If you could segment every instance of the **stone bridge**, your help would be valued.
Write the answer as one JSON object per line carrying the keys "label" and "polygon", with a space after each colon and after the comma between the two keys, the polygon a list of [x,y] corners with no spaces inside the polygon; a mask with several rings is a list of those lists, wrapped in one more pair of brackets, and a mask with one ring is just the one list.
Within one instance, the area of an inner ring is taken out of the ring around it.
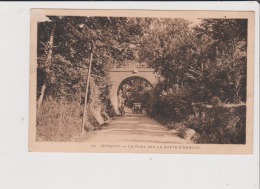
{"label": "stone bridge", "polygon": [[153,86],[154,86],[157,80],[156,78],[156,74],[155,74],[153,69],[151,68],[114,68],[110,70],[110,78],[112,83],[112,87],[110,96],[111,102],[114,107],[116,111],[117,114],[118,112],[118,90],[121,84],[125,81],[129,79],[140,78],[146,81],[152,85]]}

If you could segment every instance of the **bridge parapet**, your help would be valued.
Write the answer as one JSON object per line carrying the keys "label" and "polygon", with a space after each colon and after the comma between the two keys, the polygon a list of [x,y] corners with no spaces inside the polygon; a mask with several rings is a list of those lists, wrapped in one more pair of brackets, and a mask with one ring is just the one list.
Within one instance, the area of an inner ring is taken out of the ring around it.
{"label": "bridge parapet", "polygon": [[137,72],[135,71],[140,72],[154,72],[154,69],[150,68],[113,68],[109,71],[112,72]]}

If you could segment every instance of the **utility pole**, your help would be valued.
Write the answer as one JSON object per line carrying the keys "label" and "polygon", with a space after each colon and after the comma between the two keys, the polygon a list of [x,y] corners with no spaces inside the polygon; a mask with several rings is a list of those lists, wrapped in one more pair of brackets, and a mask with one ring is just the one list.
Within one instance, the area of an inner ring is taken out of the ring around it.
{"label": "utility pole", "polygon": [[87,102],[88,98],[87,100],[88,94],[89,82],[91,71],[92,59],[94,48],[94,42],[92,42],[91,45],[91,50],[89,62],[88,74],[87,79],[85,96],[84,105],[83,114],[82,125],[81,132],[82,134],[85,132],[84,125],[85,127],[86,114]]}

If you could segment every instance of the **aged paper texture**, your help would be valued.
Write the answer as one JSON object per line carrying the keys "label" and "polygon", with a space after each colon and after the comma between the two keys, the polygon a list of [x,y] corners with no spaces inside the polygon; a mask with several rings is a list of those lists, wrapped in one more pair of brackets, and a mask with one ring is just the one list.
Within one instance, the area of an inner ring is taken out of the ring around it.
{"label": "aged paper texture", "polygon": [[251,154],[253,145],[253,108],[254,98],[253,94],[254,74],[254,12],[238,11],[179,11],[125,10],[75,10],[31,9],[31,51],[30,74],[30,120],[29,147],[30,151],[47,152],[137,153],[226,154]]}

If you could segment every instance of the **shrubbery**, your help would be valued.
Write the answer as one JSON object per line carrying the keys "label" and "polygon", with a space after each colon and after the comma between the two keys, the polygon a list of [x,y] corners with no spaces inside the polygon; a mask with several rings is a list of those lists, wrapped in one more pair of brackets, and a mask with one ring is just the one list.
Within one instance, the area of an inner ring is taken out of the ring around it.
{"label": "shrubbery", "polygon": [[192,129],[197,133],[192,138],[193,142],[198,143],[230,144],[245,144],[246,128],[246,105],[238,105],[224,106],[219,97],[213,97],[211,101],[211,105],[207,105],[203,103],[192,104],[188,99],[188,94],[181,90],[183,92],[170,93],[162,95],[158,98],[159,95],[156,96],[156,87],[155,90],[147,92],[144,96],[146,100],[146,111],[152,116],[164,125],[171,130],[175,130],[177,136],[185,139],[187,129]]}
{"label": "shrubbery", "polygon": [[[192,29],[188,20],[182,19],[135,18],[117,17],[58,17],[50,16],[47,22],[38,22],[37,68],[37,139],[47,141],[63,141],[70,140],[71,136],[80,132],[83,106],[86,88],[87,71],[90,65],[90,56],[93,60],[92,64],[89,90],[88,95],[88,106],[86,130],[90,130],[101,125],[105,119],[113,117],[115,113],[109,99],[111,87],[109,72],[109,68],[124,66],[123,62],[128,59],[137,62],[149,62],[149,67],[153,68],[157,76],[158,82],[154,89],[143,93],[140,99],[145,110],[152,116],[161,122],[167,124],[171,128],[178,130],[180,136],[185,137],[185,127],[194,129],[197,133],[195,141],[199,143],[245,143],[245,106],[228,108],[222,106],[222,102],[227,103],[237,103],[246,102],[247,31],[247,19],[203,19],[201,23]],[[202,104],[191,105],[195,103],[210,103],[214,107],[208,107]],[[134,100],[140,100],[136,96]]]}
{"label": "shrubbery", "polygon": [[184,89],[179,89],[178,91],[170,92],[160,93],[160,88],[159,91],[156,85],[155,88],[156,89],[146,92],[143,97],[143,103],[146,110],[150,115],[158,119],[162,119],[166,121],[181,121],[185,119],[186,117],[192,113],[192,106],[191,102],[188,97],[189,93]]}
{"label": "shrubbery", "polygon": [[66,141],[71,140],[72,136],[80,133],[82,120],[81,116],[82,112],[82,109],[78,103],[58,102],[54,100],[50,99],[46,99],[40,108],[38,108],[36,116],[37,116],[37,122],[36,127],[37,135],[36,139],[39,141]]}
{"label": "shrubbery", "polygon": [[197,134],[193,139],[195,143],[204,143],[225,144],[245,144],[246,138],[245,139],[246,133],[245,135],[246,129],[246,107],[245,105],[229,107],[219,106],[207,107],[201,104],[194,106],[194,114],[185,123],[186,127],[195,130]]}
{"label": "shrubbery", "polygon": [[[78,102],[62,101],[58,101],[51,99],[46,99],[42,105],[37,111],[36,118],[37,123],[36,125],[37,137],[36,137],[38,141],[76,141],[80,134],[82,125],[82,121],[83,109],[82,105]],[[100,127],[108,117],[106,117],[102,112],[93,111],[89,105],[87,108],[87,113],[85,125],[85,130],[87,131],[95,129]]]}

